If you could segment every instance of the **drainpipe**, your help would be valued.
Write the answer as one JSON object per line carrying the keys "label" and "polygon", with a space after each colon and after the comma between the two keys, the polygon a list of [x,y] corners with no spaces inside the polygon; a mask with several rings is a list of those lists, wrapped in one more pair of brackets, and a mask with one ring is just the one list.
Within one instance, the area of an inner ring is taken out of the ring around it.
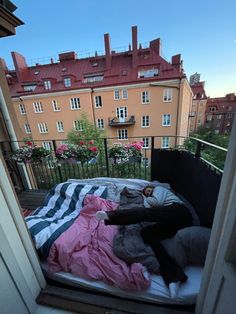
{"label": "drainpipe", "polygon": [[177,112],[176,119],[176,129],[175,144],[175,148],[177,144],[177,137],[178,125],[179,115],[180,99],[180,95],[181,85],[182,79],[181,77],[179,85],[178,98]]}
{"label": "drainpipe", "polygon": [[[11,145],[13,150],[15,150],[19,148],[18,140],[17,139],[12,123],[7,107],[3,93],[1,87],[0,88],[0,105],[2,113],[5,123],[9,136]],[[31,185],[30,181],[25,165],[23,165],[22,168],[25,180],[26,180],[26,184],[28,189],[32,189],[32,185]]]}
{"label": "drainpipe", "polygon": [[94,91],[92,87],[91,89],[91,93],[90,93],[92,108],[92,112],[94,125],[95,129],[96,127],[95,112],[94,107],[94,103],[93,99],[94,99],[93,95]]}

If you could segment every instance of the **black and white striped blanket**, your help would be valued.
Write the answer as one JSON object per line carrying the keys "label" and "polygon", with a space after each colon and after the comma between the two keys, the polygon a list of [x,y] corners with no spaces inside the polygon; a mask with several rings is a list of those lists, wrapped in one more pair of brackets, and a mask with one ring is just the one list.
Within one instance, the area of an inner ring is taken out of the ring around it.
{"label": "black and white striped blanket", "polygon": [[33,214],[25,219],[36,248],[39,252],[40,256],[46,258],[48,255],[52,244],[63,232],[69,228],[78,216],[83,206],[83,200],[87,194],[92,194],[104,198],[107,196],[107,186],[97,186],[89,184],[82,184],[66,182],[57,185],[50,191],[45,200],[43,206],[38,208]]}

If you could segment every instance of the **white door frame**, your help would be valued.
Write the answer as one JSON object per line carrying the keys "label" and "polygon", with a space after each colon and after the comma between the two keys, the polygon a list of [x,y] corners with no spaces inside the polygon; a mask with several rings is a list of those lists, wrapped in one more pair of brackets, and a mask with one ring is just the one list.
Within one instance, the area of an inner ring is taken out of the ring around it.
{"label": "white door frame", "polygon": [[125,121],[126,115],[127,117],[126,111],[127,113],[127,108],[125,107],[117,107],[117,116],[119,120],[120,123],[124,123]]}

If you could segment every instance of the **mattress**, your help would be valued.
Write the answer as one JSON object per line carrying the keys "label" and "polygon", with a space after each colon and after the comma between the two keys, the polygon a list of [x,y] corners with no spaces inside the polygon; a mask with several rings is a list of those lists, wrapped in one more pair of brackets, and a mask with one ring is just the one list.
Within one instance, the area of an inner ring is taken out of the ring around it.
{"label": "mattress", "polygon": [[[160,304],[192,305],[195,304],[200,287],[203,267],[199,266],[187,266],[184,270],[188,276],[188,280],[180,285],[176,299],[170,298],[169,290],[160,275],[152,274],[151,277],[151,284],[147,290],[139,292],[127,292],[115,286],[108,285],[101,281],[88,280],[73,274],[64,272],[48,273],[46,264],[42,264],[42,267],[45,273],[46,277],[56,281],[62,283],[75,287],[86,289],[95,292],[93,293],[100,292],[128,299]],[[117,178],[99,177],[101,178],[85,179],[80,180],[74,179],[67,180],[71,182],[87,183],[107,186],[108,190],[108,198],[119,203],[120,193],[125,186],[132,189],[142,189],[151,182],[139,179],[123,179]],[[156,182],[152,182],[154,185]]]}
{"label": "mattress", "polygon": [[74,287],[83,288],[87,289],[94,292],[100,292],[133,300],[145,301],[146,302],[161,304],[191,305],[196,303],[197,296],[200,288],[202,272],[203,268],[198,266],[187,266],[184,270],[188,276],[188,280],[184,283],[181,284],[178,290],[177,298],[170,298],[169,291],[162,278],[160,275],[152,274],[151,277],[151,284],[148,289],[140,292],[129,292],[122,290],[117,287],[106,284],[100,281],[95,281],[81,278],[81,277],[65,272],[47,273],[46,267],[45,263],[41,265],[45,273],[46,277],[54,280]]}

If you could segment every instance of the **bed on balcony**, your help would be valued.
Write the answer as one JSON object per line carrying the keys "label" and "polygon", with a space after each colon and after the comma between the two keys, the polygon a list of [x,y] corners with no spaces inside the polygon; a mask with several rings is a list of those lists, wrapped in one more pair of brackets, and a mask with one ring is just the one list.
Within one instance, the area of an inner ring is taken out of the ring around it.
{"label": "bed on balcony", "polygon": [[[121,201],[123,190],[139,191],[150,182],[144,180],[134,179],[98,178],[80,180],[69,180],[54,187],[48,195],[43,206],[36,210],[33,215],[27,217],[26,221],[39,254],[46,277],[68,285],[109,294],[121,297],[155,303],[189,305],[195,304],[201,281],[203,266],[202,260],[198,265],[187,264],[190,250],[184,246],[190,244],[195,245],[193,237],[188,238],[187,242],[182,241],[181,233],[176,240],[172,239],[165,244],[169,253],[185,265],[184,271],[188,276],[188,280],[179,287],[177,298],[170,298],[169,291],[162,278],[158,273],[158,264],[146,267],[141,263],[143,256],[135,262],[133,260],[128,263],[118,257],[123,246],[119,247],[114,250],[115,240],[119,242],[120,229],[116,226],[107,226],[95,219],[96,210],[116,210]],[[204,230],[206,236],[203,240],[202,255],[206,254],[207,246],[210,229],[206,228]],[[183,198],[192,213],[195,226],[199,224],[199,220],[192,206]],[[145,253],[149,264],[154,252],[149,251]],[[153,268],[155,273],[148,272],[146,268]],[[131,237],[133,232],[140,232],[136,229],[132,229]],[[163,184],[156,181],[152,184]],[[174,256],[180,252],[179,257]],[[44,220],[46,216],[48,221]]]}

